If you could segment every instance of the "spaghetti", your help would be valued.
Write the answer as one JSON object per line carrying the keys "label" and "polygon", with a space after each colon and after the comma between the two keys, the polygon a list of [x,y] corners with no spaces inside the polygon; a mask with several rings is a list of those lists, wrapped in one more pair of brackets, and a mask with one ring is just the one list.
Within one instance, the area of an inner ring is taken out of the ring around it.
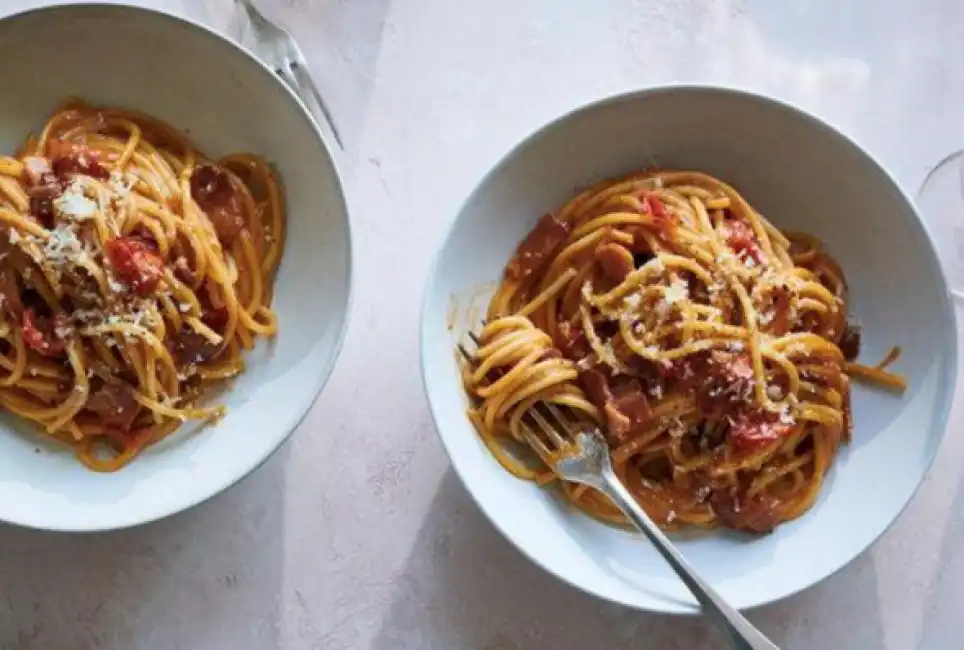
{"label": "spaghetti", "polygon": [[[896,348],[880,366],[858,365],[859,329],[847,323],[847,285],[840,267],[811,235],[782,233],[749,206],[733,188],[706,174],[680,171],[649,171],[600,184],[571,199],[557,214],[546,214],[518,247],[491,302],[473,366],[464,368],[465,387],[475,403],[468,415],[496,459],[515,476],[542,484],[556,482],[549,457],[527,463],[518,445],[525,447],[523,415],[539,400],[562,405],[605,431],[616,473],[653,519],[666,528],[689,525],[765,532],[808,511],[841,444],[852,436],[851,377],[903,391],[906,381],[884,368],[900,354]],[[576,506],[603,520],[621,524],[623,516],[610,501],[593,489],[559,481],[560,492]]]}
{"label": "spaghetti", "polygon": [[242,352],[277,331],[276,317],[270,307],[273,280],[283,252],[285,220],[281,189],[268,163],[253,154],[234,154],[210,162],[177,130],[147,115],[115,108],[97,108],[72,100],[56,111],[38,135],[30,137],[14,157],[0,157],[0,405],[40,426],[48,435],[72,447],[83,464],[97,471],[113,471],[132,461],[141,450],[173,433],[185,420],[214,421],[223,414],[223,407],[197,404],[212,385],[244,371]]}

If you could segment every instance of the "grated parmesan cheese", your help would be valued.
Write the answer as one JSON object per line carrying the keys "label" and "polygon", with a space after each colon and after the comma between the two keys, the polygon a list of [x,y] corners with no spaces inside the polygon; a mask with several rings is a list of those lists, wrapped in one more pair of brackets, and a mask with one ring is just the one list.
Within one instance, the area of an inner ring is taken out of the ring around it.
{"label": "grated parmesan cheese", "polygon": [[136,179],[126,178],[124,174],[116,170],[115,170],[110,173],[109,183],[112,190],[120,197],[125,197],[129,194],[131,189],[136,182]]}
{"label": "grated parmesan cheese", "polygon": [[76,226],[72,224],[61,224],[54,229],[44,245],[43,254],[43,259],[56,267],[79,261],[86,252],[76,234]]}
{"label": "grated parmesan cheese", "polygon": [[687,298],[688,294],[688,290],[686,282],[678,278],[672,282],[665,292],[664,299],[668,304],[673,304]]}
{"label": "grated parmesan cheese", "polygon": [[83,182],[80,177],[74,177],[74,180],[59,197],[54,200],[53,204],[58,213],[65,218],[80,221],[85,221],[90,219],[96,214],[98,207],[97,203],[85,196]]}
{"label": "grated parmesan cheese", "polygon": [[113,274],[108,271],[106,274],[109,288],[115,293],[122,294],[127,292],[127,286],[122,283],[118,281],[114,278]]}

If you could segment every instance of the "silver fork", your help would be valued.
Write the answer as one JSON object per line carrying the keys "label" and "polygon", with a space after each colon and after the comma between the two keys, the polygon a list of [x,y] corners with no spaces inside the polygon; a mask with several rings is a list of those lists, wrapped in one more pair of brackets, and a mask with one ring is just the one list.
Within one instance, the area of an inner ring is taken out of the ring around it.
{"label": "silver fork", "polygon": [[[618,478],[613,470],[608,446],[598,428],[568,421],[559,408],[547,402],[541,402],[530,408],[523,420],[522,433],[526,441],[543,460],[547,462],[558,476],[567,481],[588,485],[605,494],[647,538],[673,569],[698,601],[703,611],[719,629],[725,633],[735,650],[780,650],[701,578],[673,544],[652,520]],[[473,356],[460,344],[458,349],[469,364],[473,363]],[[468,334],[478,347],[479,339],[473,334]]]}
{"label": "silver fork", "polygon": [[[240,6],[247,18],[247,24],[251,26],[252,40],[242,43],[270,67],[301,100],[318,123],[327,127],[340,149],[345,149],[331,113],[309,72],[306,60],[302,51],[295,40],[287,30],[271,21],[260,12],[251,0],[234,0]],[[245,40],[243,30],[238,41]]]}

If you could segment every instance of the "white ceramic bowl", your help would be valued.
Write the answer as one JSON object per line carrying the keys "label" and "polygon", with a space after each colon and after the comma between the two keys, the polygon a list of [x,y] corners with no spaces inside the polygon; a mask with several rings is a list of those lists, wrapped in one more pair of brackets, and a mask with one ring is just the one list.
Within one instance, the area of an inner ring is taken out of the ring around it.
{"label": "white ceramic bowl", "polygon": [[[502,533],[534,561],[563,580],[599,597],[645,610],[681,613],[697,611],[694,599],[642,536],[613,529],[563,507],[549,492],[509,476],[488,453],[465,416],[466,403],[452,347],[466,327],[472,327],[513,249],[540,216],[592,182],[652,165],[701,170],[731,182],[756,208],[781,227],[815,233],[840,261],[850,283],[854,315],[864,325],[862,359],[880,359],[894,343],[905,351],[895,369],[909,377],[910,387],[903,397],[858,385],[854,393],[855,440],[843,450],[814,509],[799,520],[781,526],[771,535],[757,538],[723,532],[674,536],[686,557],[731,604],[745,609],[784,598],[832,574],[869,546],[898,516],[929,469],[943,436],[956,377],[956,335],[954,314],[932,241],[909,200],[885,171],[853,142],[816,119],[783,103],[741,92],[703,87],[671,87],[634,93],[599,102],[556,120],[513,149],[482,181],[463,206],[445,240],[427,284],[422,317],[422,364],[425,386],[439,434],[454,467],[476,502]],[[449,330],[453,296],[458,314],[453,332]]]}
{"label": "white ceramic bowl", "polygon": [[0,67],[0,137],[0,151],[12,152],[30,131],[37,130],[65,95],[76,95],[94,103],[119,105],[144,111],[185,130],[211,156],[244,149],[262,154],[274,163],[283,181],[288,207],[287,247],[277,280],[274,302],[281,331],[273,344],[259,346],[249,358],[249,369],[219,396],[229,409],[225,419],[196,433],[183,432],[148,450],[120,472],[100,475],[85,469],[71,454],[44,443],[39,435],[9,414],[0,418],[0,520],[38,528],[77,531],[119,528],[157,519],[198,503],[238,481],[270,456],[294,430],[328,377],[343,339],[349,302],[351,270],[350,229],[343,192],[332,156],[300,102],[260,63],[232,43],[205,28],[168,15],[142,9],[105,5],[76,5],[31,11],[0,21],[0,59],[22,63]]}

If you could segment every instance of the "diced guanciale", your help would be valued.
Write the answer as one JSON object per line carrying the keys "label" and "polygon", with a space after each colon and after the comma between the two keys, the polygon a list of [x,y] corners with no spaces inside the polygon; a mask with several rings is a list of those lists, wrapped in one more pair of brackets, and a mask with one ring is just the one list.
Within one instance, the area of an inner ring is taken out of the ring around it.
{"label": "diced guanciale", "polygon": [[518,280],[524,279],[540,268],[543,264],[563,243],[567,238],[569,231],[568,225],[557,219],[551,214],[546,214],[540,220],[537,225],[520,244],[508,265],[506,271],[507,276],[511,279]]}
{"label": "diced guanciale", "polygon": [[726,526],[735,529],[758,533],[770,533],[780,522],[779,502],[765,493],[749,497],[739,494],[735,494],[726,489],[713,490],[710,501],[714,511]]}
{"label": "diced guanciale", "polygon": [[223,307],[219,308],[213,308],[205,310],[202,314],[201,319],[203,323],[216,332],[223,333],[227,325],[229,318],[229,314],[226,308]]}
{"label": "diced guanciale", "polygon": [[245,223],[241,201],[236,192],[227,173],[217,165],[203,164],[196,167],[192,174],[190,184],[192,197],[198,205],[207,215],[211,221],[219,238],[224,245],[229,246],[245,227]]}
{"label": "diced guanciale", "polygon": [[63,330],[65,323],[58,322],[63,319],[52,319],[36,315],[33,309],[27,308],[22,311],[21,333],[22,339],[27,347],[45,356],[54,357],[62,356],[66,349],[66,341],[56,335],[57,330]]}
{"label": "diced guanciale", "polygon": [[151,247],[139,238],[131,237],[116,237],[107,241],[107,256],[111,266],[124,281],[138,294],[144,296],[152,294],[155,290],[163,273],[163,260]]}
{"label": "diced guanciale", "polygon": [[607,242],[596,247],[594,255],[602,270],[605,277],[616,283],[622,282],[635,268],[633,254],[625,247],[615,242]]}
{"label": "diced guanciale", "polygon": [[88,411],[94,414],[107,426],[125,432],[130,430],[139,411],[140,407],[133,394],[133,389],[123,382],[117,379],[112,379],[104,382],[100,387],[93,391],[84,407]]}
{"label": "diced guanciale", "polygon": [[577,325],[573,325],[566,321],[558,323],[558,330],[557,339],[554,343],[555,347],[559,349],[565,357],[573,361],[578,362],[588,357],[592,354],[592,350],[581,327]]}
{"label": "diced guanciale", "polygon": [[42,225],[49,228],[53,226],[54,218],[54,200],[64,192],[64,186],[60,179],[55,175],[48,160],[43,157],[34,156],[23,159],[28,188],[29,208],[30,214]]}
{"label": "diced guanciale", "polygon": [[180,366],[204,363],[214,358],[220,352],[220,347],[216,345],[203,336],[185,327],[175,338],[168,342],[168,348],[176,362]]}
{"label": "diced guanciale", "polygon": [[67,180],[72,174],[81,174],[103,180],[109,179],[110,174],[100,161],[100,156],[98,152],[84,145],[60,140],[55,140],[48,145],[48,154],[53,172],[62,182]]}
{"label": "diced guanciale", "polygon": [[650,417],[652,412],[641,386],[636,379],[625,380],[611,385],[610,380],[600,369],[591,369],[580,374],[581,383],[588,397],[606,416],[607,436],[615,442],[621,442],[636,427],[642,424]]}
{"label": "diced guanciale", "polygon": [[700,410],[713,417],[721,417],[745,402],[752,393],[754,386],[754,373],[750,355],[745,352],[731,352],[720,350],[714,350],[694,354],[676,363],[668,371],[668,375],[679,382],[682,387],[694,390]]}
{"label": "diced guanciale", "polygon": [[729,439],[735,448],[743,450],[754,450],[771,444],[790,434],[794,428],[794,423],[782,421],[779,414],[759,409],[740,411],[733,420],[729,432]]}

